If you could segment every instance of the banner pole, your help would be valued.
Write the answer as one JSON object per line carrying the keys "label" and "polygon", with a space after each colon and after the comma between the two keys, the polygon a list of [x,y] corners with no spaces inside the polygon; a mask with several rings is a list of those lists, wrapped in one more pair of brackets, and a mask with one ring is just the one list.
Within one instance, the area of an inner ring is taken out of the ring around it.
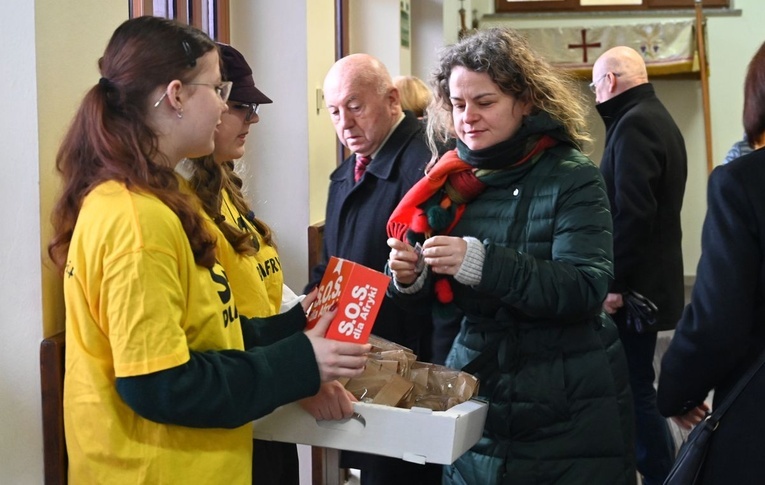
{"label": "banner pole", "polygon": [[709,83],[706,49],[705,34],[705,21],[703,17],[702,6],[702,0],[695,0],[696,26],[696,39],[699,52],[700,70],[700,76],[702,91],[702,101],[706,144],[707,166],[707,172],[710,173],[714,167],[712,145],[712,132],[710,106]]}

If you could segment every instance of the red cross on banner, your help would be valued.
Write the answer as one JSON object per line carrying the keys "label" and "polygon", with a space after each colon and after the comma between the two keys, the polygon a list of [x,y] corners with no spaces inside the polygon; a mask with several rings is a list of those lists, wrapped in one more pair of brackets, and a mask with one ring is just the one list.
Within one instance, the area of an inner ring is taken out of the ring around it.
{"label": "red cross on banner", "polygon": [[586,39],[587,31],[586,29],[581,29],[582,44],[569,44],[568,47],[570,49],[579,48],[583,48],[583,62],[586,64],[588,61],[588,47],[601,47],[601,42],[593,43],[587,43]]}

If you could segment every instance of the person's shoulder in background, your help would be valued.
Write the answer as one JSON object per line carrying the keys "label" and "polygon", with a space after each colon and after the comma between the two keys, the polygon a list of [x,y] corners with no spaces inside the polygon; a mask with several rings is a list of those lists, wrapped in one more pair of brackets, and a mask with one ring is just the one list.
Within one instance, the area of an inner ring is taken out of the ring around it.
{"label": "person's shoulder in background", "polygon": [[747,138],[745,134],[742,139],[734,143],[726,155],[723,161],[723,164],[727,164],[733,160],[749,153],[753,151],[749,144],[749,143]]}

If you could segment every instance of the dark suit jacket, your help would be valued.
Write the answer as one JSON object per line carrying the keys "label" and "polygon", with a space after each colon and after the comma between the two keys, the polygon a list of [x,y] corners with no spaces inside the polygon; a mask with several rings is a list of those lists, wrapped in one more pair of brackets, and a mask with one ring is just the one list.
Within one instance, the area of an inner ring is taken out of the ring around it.
{"label": "dark suit jacket", "polygon": [[[657,97],[651,84],[642,84],[598,105],[597,109],[606,124],[606,145],[600,167],[606,184],[613,217],[615,278],[610,291],[617,294],[631,289],[644,295],[653,301],[659,309],[657,324],[648,328],[652,330],[667,330],[673,328],[680,316],[684,303],[684,278],[681,240],[682,236],[680,216],[687,175],[687,158],[683,137],[671,116]],[[623,308],[613,317],[618,323],[623,323]]]}
{"label": "dark suit jacket", "polygon": [[[765,150],[759,150],[715,169],[708,181],[708,207],[702,234],[702,252],[690,303],[685,309],[670,345],[662,360],[657,401],[660,412],[666,416],[681,414],[690,407],[702,402],[710,390],[714,388],[714,406],[718,405],[738,379],[757,358],[765,345],[765,190]],[[725,414],[713,436],[703,475],[703,484],[759,483],[765,475],[765,462],[762,451],[765,447],[765,416],[762,411],[765,400],[765,369],[761,369]]]}
{"label": "dark suit jacket", "polygon": [[[390,214],[407,191],[423,176],[425,167],[431,156],[424,139],[419,121],[409,112],[405,112],[406,116],[370,163],[358,184],[354,182],[355,155],[351,155],[331,174],[325,222],[322,262],[313,269],[307,289],[319,284],[330,256],[336,256],[356,262],[383,272],[390,250],[387,244],[386,225]],[[418,356],[418,360],[430,361],[430,335],[432,328],[431,315],[415,315],[403,311],[386,297],[373,328],[374,334],[411,348]]]}
{"label": "dark suit jacket", "polygon": [[[412,113],[405,111],[405,117],[368,166],[360,181],[354,183],[355,154],[346,159],[331,175],[325,222],[322,262],[312,270],[307,290],[319,284],[330,256],[335,256],[350,260],[383,272],[389,256],[386,227],[389,216],[409,189],[424,175],[424,169],[431,157],[420,123]],[[404,311],[386,295],[371,333],[411,348],[421,361],[430,362],[432,357],[432,318],[430,313],[420,314]],[[375,470],[388,471],[411,468],[412,481],[422,483],[417,473],[427,473],[431,466],[424,467],[385,457],[344,451],[341,456],[341,467],[359,468],[367,472]]]}

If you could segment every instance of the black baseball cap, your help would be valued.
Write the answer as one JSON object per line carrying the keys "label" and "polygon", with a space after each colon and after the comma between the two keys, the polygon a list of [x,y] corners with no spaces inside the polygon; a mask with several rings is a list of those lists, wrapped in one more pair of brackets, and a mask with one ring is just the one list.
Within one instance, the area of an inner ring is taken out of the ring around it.
{"label": "black baseball cap", "polygon": [[255,86],[252,74],[252,70],[241,53],[229,44],[217,43],[220,50],[220,55],[222,62],[224,79],[232,82],[232,88],[229,97],[230,100],[246,103],[257,104],[266,104],[274,102],[264,94]]}

